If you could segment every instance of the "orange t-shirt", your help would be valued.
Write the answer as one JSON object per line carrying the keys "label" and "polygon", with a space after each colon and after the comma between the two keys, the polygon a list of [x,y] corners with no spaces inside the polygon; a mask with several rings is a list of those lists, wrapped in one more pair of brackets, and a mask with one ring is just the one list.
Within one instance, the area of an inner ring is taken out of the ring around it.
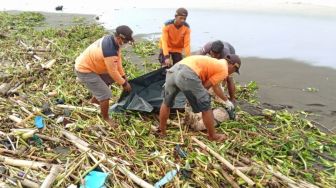
{"label": "orange t-shirt", "polygon": [[176,28],[174,24],[174,19],[166,22],[162,30],[162,34],[159,45],[160,47],[163,51],[164,56],[170,55],[169,54],[169,52],[177,52],[182,53],[182,52],[184,48],[185,55],[188,56],[190,55],[190,33],[191,31],[188,24],[185,22],[180,28]]}
{"label": "orange t-shirt", "polygon": [[201,79],[203,84],[207,82],[208,80],[211,82],[212,86],[216,85],[228,77],[228,68],[227,61],[224,59],[220,59],[220,60],[206,56],[200,55],[193,55],[195,56],[190,56],[185,58],[181,61],[178,63],[184,64],[191,68],[199,77]]}
{"label": "orange t-shirt", "polygon": [[121,85],[125,83],[125,79],[122,77],[126,75],[122,66],[121,53],[119,45],[114,40],[114,36],[108,35],[110,36],[105,36],[98,40],[92,44],[82,53],[76,58],[75,63],[75,69],[79,72],[85,73],[89,73],[93,72],[99,74],[108,73],[114,81]]}

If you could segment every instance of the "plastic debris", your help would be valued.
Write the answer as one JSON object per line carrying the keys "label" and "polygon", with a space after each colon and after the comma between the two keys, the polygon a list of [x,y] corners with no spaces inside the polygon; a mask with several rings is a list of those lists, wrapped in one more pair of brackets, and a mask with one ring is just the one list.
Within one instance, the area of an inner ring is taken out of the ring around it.
{"label": "plastic debris", "polygon": [[187,153],[183,151],[180,145],[178,143],[175,147],[175,150],[180,157],[182,158],[186,158],[187,157]]}
{"label": "plastic debris", "polygon": [[35,126],[40,129],[43,128],[44,128],[44,124],[43,117],[41,116],[36,116],[35,119]]}
{"label": "plastic debris", "polygon": [[156,183],[155,183],[154,187],[157,188],[159,188],[163,186],[173,180],[173,179],[176,175],[178,171],[177,170],[174,170],[170,171],[160,180]]}
{"label": "plastic debris", "polygon": [[49,117],[53,117],[54,115],[51,109],[50,108],[50,107],[48,103],[44,103],[42,107],[42,113],[47,116]]}
{"label": "plastic debris", "polygon": [[107,177],[108,175],[109,174],[97,171],[92,171],[87,174],[84,179],[85,181],[84,185],[81,185],[80,188],[105,188],[106,186],[104,185]]}

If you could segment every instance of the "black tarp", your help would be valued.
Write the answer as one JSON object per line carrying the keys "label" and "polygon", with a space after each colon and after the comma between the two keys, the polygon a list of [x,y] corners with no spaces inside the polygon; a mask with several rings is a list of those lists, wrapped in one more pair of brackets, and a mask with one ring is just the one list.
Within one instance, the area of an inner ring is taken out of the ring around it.
{"label": "black tarp", "polygon": [[[159,109],[163,100],[163,86],[165,82],[165,78],[166,68],[163,68],[156,70],[129,81],[129,82],[133,90],[129,93],[123,92],[120,97],[117,103],[111,106],[110,111],[115,112],[119,112],[125,110],[130,110],[146,112],[151,112],[155,111]],[[172,109],[184,109],[186,101],[186,99],[183,93],[179,93],[175,99],[175,103]]]}

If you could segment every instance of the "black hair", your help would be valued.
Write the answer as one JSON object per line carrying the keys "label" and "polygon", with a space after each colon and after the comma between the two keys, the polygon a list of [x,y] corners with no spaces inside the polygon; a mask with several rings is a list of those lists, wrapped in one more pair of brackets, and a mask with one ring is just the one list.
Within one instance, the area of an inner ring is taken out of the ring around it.
{"label": "black hair", "polygon": [[218,40],[216,41],[214,41],[211,46],[211,51],[215,53],[221,53],[223,50],[224,49],[224,45],[222,41]]}

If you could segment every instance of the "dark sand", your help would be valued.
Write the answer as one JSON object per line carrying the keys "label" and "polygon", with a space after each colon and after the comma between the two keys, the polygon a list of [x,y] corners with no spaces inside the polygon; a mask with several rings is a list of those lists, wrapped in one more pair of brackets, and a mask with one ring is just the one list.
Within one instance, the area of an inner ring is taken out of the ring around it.
{"label": "dark sand", "polygon": [[[308,118],[318,122],[324,126],[320,128],[325,131],[336,132],[336,70],[334,69],[322,67],[315,67],[299,62],[287,59],[276,59],[244,58],[241,70],[241,74],[235,76],[235,80],[243,84],[252,80],[256,81],[259,87],[258,94],[261,103],[266,103],[274,105],[282,104],[291,107],[291,110],[301,110],[312,113]],[[315,92],[304,91],[308,88],[315,88],[319,90]]]}

